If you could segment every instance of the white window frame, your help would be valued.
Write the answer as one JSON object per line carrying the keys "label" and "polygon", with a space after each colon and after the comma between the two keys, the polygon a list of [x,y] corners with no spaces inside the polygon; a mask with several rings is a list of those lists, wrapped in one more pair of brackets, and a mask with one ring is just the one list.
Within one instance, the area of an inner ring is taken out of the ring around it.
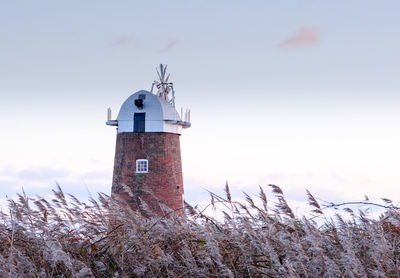
{"label": "white window frame", "polygon": [[147,159],[137,159],[136,162],[136,173],[148,173],[149,168],[148,161]]}

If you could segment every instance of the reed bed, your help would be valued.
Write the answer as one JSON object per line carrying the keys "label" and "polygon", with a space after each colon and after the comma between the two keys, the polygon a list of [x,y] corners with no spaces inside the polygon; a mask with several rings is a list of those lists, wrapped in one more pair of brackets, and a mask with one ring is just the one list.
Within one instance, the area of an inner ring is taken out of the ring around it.
{"label": "reed bed", "polygon": [[120,199],[101,194],[85,203],[70,195],[65,195],[60,187],[54,191],[54,197],[51,201],[40,197],[27,197],[23,191],[17,200],[9,200],[9,211],[0,213],[0,277],[221,277],[400,277],[400,211],[387,200],[381,217],[371,218],[361,211],[357,213],[349,210],[349,218],[337,214],[334,218],[324,217],[324,209],[311,194],[307,193],[314,216],[306,217],[296,217],[284,198],[282,190],[277,185],[269,185],[278,201],[273,207],[269,205],[264,189],[260,187],[259,199],[255,200],[245,194],[245,202],[233,201],[227,184],[224,198],[211,193],[210,208],[218,210],[223,217],[217,219],[186,203],[183,214],[166,210],[166,217],[151,217],[144,203],[142,213],[133,211]]}

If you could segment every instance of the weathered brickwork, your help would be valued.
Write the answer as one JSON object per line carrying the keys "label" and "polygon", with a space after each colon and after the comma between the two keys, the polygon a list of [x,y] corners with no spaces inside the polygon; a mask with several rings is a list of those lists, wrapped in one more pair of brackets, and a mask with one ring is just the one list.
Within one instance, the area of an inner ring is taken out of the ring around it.
{"label": "weathered brickwork", "polygon": [[[183,205],[183,185],[181,159],[179,134],[166,133],[162,132],[150,132],[144,133],[125,132],[117,134],[113,179],[112,194],[116,194],[128,202],[134,210],[142,210],[142,199],[152,211],[159,215],[163,215],[164,213],[161,208],[159,202],[165,204],[170,208],[179,212]],[[148,173],[136,173],[136,159],[148,159]],[[131,191],[124,189],[125,184]]]}

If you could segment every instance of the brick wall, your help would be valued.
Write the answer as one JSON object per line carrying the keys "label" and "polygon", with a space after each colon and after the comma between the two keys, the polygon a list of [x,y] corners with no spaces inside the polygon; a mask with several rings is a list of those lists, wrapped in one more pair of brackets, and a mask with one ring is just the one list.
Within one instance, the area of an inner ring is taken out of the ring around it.
{"label": "brick wall", "polygon": [[[152,211],[159,215],[164,214],[158,202],[163,203],[173,210],[182,209],[183,205],[183,186],[181,160],[179,134],[157,132],[151,133],[140,133],[125,132],[117,134],[112,190],[112,194],[117,194],[130,204],[131,207],[136,210],[141,210],[142,199],[147,204]],[[148,159],[149,173],[136,173],[136,159]],[[127,186],[130,190],[124,189],[123,184]]]}

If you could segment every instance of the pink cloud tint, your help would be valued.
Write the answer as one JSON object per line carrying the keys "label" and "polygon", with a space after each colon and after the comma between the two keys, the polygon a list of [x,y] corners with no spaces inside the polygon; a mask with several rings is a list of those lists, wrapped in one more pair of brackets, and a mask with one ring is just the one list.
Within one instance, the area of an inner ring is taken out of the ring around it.
{"label": "pink cloud tint", "polygon": [[320,37],[320,31],[318,27],[308,26],[303,26],[297,31],[288,39],[278,45],[280,47],[299,47],[310,46],[315,44],[319,41]]}
{"label": "pink cloud tint", "polygon": [[139,41],[133,36],[120,36],[120,37],[113,41],[111,44],[112,47],[119,47],[128,45],[137,46],[139,45]]}
{"label": "pink cloud tint", "polygon": [[169,52],[175,47],[178,42],[178,40],[174,39],[169,39],[166,43],[164,47],[163,48],[158,51],[160,52]]}

